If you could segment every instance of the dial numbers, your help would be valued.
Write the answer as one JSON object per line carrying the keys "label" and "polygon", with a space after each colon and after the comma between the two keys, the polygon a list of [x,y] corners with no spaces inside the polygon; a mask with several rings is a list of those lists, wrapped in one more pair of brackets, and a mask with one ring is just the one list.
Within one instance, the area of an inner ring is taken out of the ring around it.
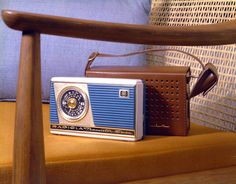
{"label": "dial numbers", "polygon": [[87,101],[87,97],[81,90],[77,89],[65,89],[67,90],[62,90],[60,100],[60,108],[63,114],[63,116],[65,119],[74,120],[78,120],[83,118],[87,111],[87,107],[86,103]]}

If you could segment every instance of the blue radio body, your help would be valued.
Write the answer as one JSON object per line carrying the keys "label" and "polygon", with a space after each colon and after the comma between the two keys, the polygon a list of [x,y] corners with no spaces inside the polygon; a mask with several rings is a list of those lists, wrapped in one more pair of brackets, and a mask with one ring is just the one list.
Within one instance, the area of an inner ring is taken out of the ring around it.
{"label": "blue radio body", "polygon": [[50,132],[57,134],[72,135],[90,137],[132,141],[140,140],[143,136],[143,122],[144,118],[143,111],[143,83],[141,80],[129,79],[119,79],[97,78],[88,78],[82,77],[78,78],[62,77],[56,77],[51,79],[50,104]]}

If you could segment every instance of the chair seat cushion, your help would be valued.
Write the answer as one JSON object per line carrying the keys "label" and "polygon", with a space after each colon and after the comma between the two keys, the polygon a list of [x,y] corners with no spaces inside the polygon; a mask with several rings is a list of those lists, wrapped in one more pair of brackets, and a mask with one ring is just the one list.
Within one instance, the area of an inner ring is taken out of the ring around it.
{"label": "chair seat cushion", "polygon": [[[50,183],[102,183],[121,182],[176,174],[211,169],[236,165],[236,133],[224,132],[192,124],[191,128],[190,135],[185,137],[177,136],[146,136],[143,141],[133,142],[128,142],[78,137],[53,135],[49,133],[49,104],[43,104],[43,115],[45,146],[45,151],[47,170],[47,182]],[[1,102],[0,105],[0,164],[0,181],[7,183],[11,183],[11,173],[13,140],[15,105],[13,102]]]}

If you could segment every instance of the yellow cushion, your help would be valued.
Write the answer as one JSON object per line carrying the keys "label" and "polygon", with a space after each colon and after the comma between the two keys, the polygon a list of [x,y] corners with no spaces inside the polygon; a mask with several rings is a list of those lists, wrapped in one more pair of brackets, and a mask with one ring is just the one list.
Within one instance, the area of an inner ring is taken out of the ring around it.
{"label": "yellow cushion", "polygon": [[[49,105],[43,104],[43,111],[44,132],[45,140],[45,150],[47,169],[47,179],[48,183],[91,183],[102,183],[121,182],[169,175],[187,172],[197,171],[236,165],[236,133],[224,132],[196,125],[192,125],[190,135],[185,137],[177,136],[146,136],[143,141],[135,142],[127,142],[97,139],[66,136],[53,135],[49,133]],[[0,180],[10,184],[11,173],[12,156],[15,103],[5,102],[0,102]]]}
{"label": "yellow cushion", "polygon": [[236,184],[236,166],[230,166],[232,167],[227,167],[209,170],[202,171],[189,173],[179,174],[170,176],[158,177],[149,179],[141,180],[137,180],[129,182],[121,183],[124,184]]}

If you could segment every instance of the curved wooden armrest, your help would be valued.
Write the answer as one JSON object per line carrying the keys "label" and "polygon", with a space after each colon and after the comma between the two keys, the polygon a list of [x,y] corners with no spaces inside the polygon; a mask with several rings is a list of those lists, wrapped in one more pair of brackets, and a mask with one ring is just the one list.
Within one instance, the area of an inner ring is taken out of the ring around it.
{"label": "curved wooden armrest", "polygon": [[236,43],[236,20],[234,20],[223,23],[195,26],[163,26],[141,25],[128,24],[112,23],[79,19],[37,14],[8,10],[3,10],[2,15],[4,22],[11,28],[23,31],[33,31],[41,33],[48,34],[71,37],[74,37],[90,39],[107,41],[120,42],[155,45],[184,45],[189,46],[212,45],[231,44]]}
{"label": "curved wooden armrest", "polygon": [[71,37],[117,42],[121,42],[154,45],[184,45],[188,46],[211,45],[229,44],[236,43],[236,20],[231,21],[224,23],[207,25],[183,27],[158,26],[111,23],[62,17],[36,14],[9,10],[2,10],[2,16],[4,21],[9,27],[23,32],[22,37],[17,93],[16,116],[14,138],[13,181],[14,184],[46,184],[45,173],[45,162],[44,151],[43,130],[42,117],[41,94],[41,75],[40,52],[40,33],[47,34]]}

